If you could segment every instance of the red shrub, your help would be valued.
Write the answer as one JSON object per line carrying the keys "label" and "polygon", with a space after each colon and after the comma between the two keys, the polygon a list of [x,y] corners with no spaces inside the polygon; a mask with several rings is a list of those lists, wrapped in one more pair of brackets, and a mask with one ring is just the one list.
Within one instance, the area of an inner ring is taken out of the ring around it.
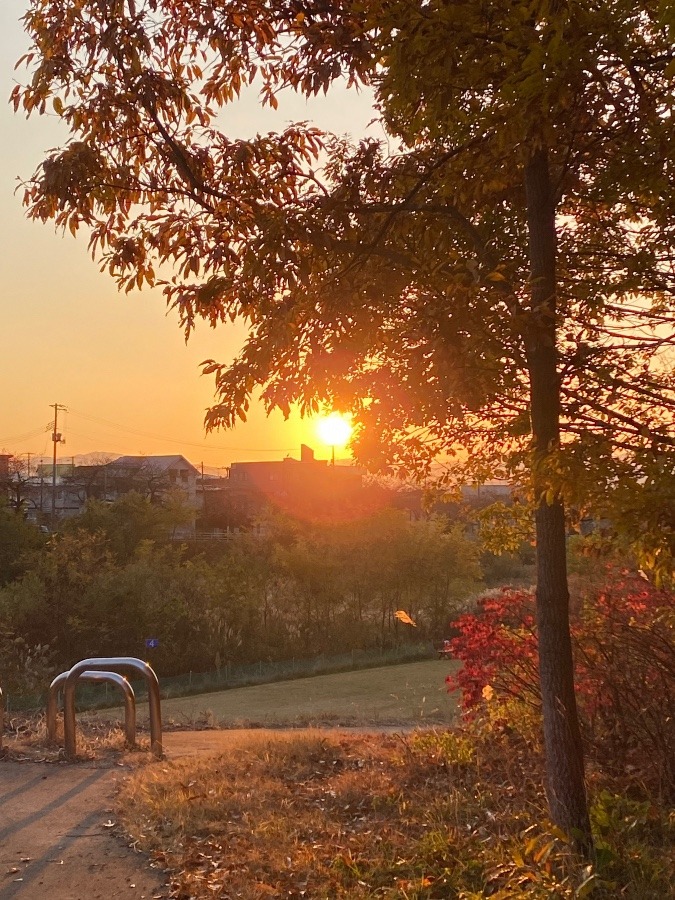
{"label": "red shrub", "polygon": [[[576,668],[575,680],[582,727],[588,744],[602,757],[604,762],[623,770],[628,766],[656,776],[662,788],[671,793],[675,792],[675,595],[657,590],[635,575],[610,572],[605,588],[582,599],[571,622]],[[458,633],[452,642],[453,655],[464,663],[460,671],[446,679],[449,690],[461,690],[463,708],[468,712],[477,710],[484,701],[483,689],[489,685],[498,700],[510,698],[539,706],[534,596],[526,591],[503,589],[499,595],[483,597],[476,613],[462,616],[453,624]]]}
{"label": "red shrub", "polygon": [[537,651],[534,617],[534,597],[528,591],[503,588],[499,595],[488,595],[478,600],[478,612],[463,615],[451,624],[459,634],[451,640],[452,655],[463,662],[462,668],[445,679],[449,691],[461,690],[463,710],[470,711],[483,702],[483,689],[488,685],[501,697],[511,696],[538,704]]}

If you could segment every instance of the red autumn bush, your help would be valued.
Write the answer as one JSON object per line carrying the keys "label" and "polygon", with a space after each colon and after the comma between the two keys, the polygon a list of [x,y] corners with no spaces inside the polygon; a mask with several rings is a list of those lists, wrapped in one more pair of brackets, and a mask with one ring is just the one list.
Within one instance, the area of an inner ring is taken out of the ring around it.
{"label": "red autumn bush", "polygon": [[[571,626],[575,658],[575,678],[582,729],[590,749],[608,765],[620,771],[637,771],[655,781],[657,787],[669,794],[675,794],[675,594],[655,588],[634,574],[610,571],[605,586],[581,599],[573,613]],[[498,594],[481,598],[476,612],[463,615],[453,623],[457,636],[451,641],[453,655],[463,663],[461,670],[445,679],[449,690],[460,690],[463,709],[468,713],[476,712],[486,701],[484,690],[498,701],[513,699],[538,708],[540,701],[537,670],[538,666],[533,593],[505,588]]]}
{"label": "red autumn bush", "polygon": [[459,634],[450,641],[452,656],[464,664],[454,675],[447,676],[446,681],[449,691],[460,690],[464,712],[471,713],[484,702],[483,689],[489,685],[501,699],[511,697],[539,705],[539,695],[537,671],[538,663],[533,594],[524,590],[505,588],[497,595],[492,594],[479,598],[477,612],[464,614],[452,623],[452,627]]}

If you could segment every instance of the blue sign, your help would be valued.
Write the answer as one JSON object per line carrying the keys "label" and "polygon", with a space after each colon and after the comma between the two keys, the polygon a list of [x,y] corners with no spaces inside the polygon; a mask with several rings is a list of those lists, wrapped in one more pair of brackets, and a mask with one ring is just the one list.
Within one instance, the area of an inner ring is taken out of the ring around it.
{"label": "blue sign", "polygon": [[159,638],[146,638],[145,641],[145,647],[149,649],[154,649],[159,647]]}

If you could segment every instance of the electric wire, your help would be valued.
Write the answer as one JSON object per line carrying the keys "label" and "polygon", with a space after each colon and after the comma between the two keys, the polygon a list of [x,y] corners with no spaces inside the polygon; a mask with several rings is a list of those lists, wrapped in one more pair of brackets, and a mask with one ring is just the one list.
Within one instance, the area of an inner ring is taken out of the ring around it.
{"label": "electric wire", "polygon": [[[285,452],[293,451],[296,447],[272,448],[257,448],[213,445],[209,446],[204,443],[199,443],[165,436],[139,430],[103,418],[92,416],[69,407],[69,412],[76,417],[117,429],[129,434],[182,445],[194,447],[204,450],[215,450],[233,452],[254,452],[258,453]],[[71,428],[69,433],[76,434]]]}
{"label": "electric wire", "polygon": [[0,445],[3,445],[13,443],[21,443],[25,441],[39,436],[43,434],[51,428],[51,424],[49,426],[40,428],[35,430],[18,435],[0,438]]}

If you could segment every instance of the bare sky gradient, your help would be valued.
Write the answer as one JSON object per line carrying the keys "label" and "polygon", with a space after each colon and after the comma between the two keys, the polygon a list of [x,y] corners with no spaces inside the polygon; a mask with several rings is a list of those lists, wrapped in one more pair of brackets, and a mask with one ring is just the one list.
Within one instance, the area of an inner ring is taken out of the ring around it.
{"label": "bare sky gradient", "polygon": [[[314,422],[265,416],[262,408],[253,411],[248,422],[231,431],[205,436],[203,425],[204,411],[213,401],[213,381],[200,374],[200,362],[207,358],[230,360],[241,342],[242,328],[198,329],[186,347],[175,314],[167,314],[161,292],[146,290],[124,296],[88,256],[84,232],[76,239],[55,233],[53,226],[27,221],[16,189],[19,178],[29,178],[46,151],[64,141],[65,131],[54,114],[26,120],[22,114],[14,115],[7,100],[15,80],[25,79],[25,71],[14,72],[14,64],[28,45],[19,20],[26,7],[25,0],[2,0],[0,7],[0,62],[2,71],[0,117],[0,290],[2,315],[0,453],[51,455],[50,405],[58,402],[68,408],[61,421],[66,442],[58,451],[64,457],[98,451],[109,454],[181,454],[213,471],[232,462],[298,455],[300,441],[314,445],[318,456],[329,457],[330,449],[321,445]],[[276,112],[261,109],[252,95],[225,113],[230,135],[247,136],[277,128],[292,120],[307,119],[338,133],[367,133],[372,111],[368,96],[333,90],[327,99],[310,104],[291,94]]]}

